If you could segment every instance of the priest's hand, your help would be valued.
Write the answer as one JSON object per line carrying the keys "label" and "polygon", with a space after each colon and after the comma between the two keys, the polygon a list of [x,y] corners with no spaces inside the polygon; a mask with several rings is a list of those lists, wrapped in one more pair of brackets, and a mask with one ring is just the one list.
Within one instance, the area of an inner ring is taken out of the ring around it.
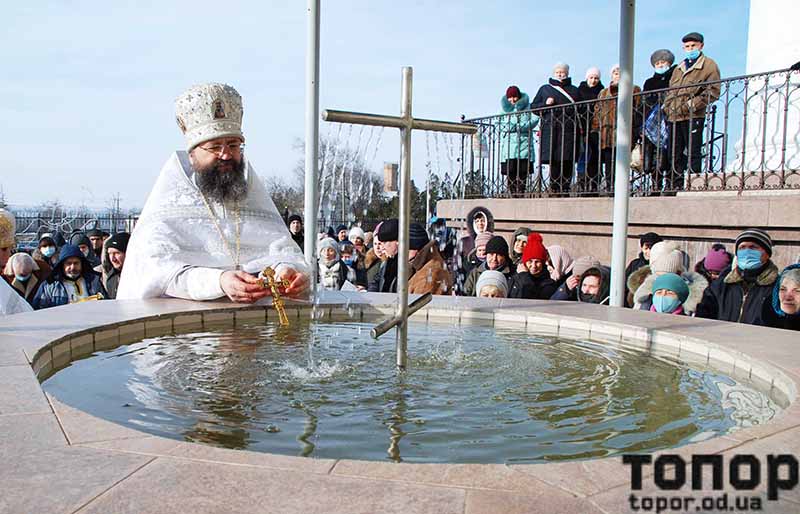
{"label": "priest's hand", "polygon": [[308,275],[298,271],[291,267],[287,266],[281,266],[278,271],[277,276],[278,280],[289,280],[289,286],[284,289],[282,287],[280,291],[288,297],[297,298],[304,298],[308,296],[310,283]]}
{"label": "priest's hand", "polygon": [[235,302],[242,303],[252,303],[265,297],[270,295],[269,289],[263,287],[263,283],[259,278],[255,277],[250,274],[243,271],[225,271],[220,278],[220,286],[229,299]]}

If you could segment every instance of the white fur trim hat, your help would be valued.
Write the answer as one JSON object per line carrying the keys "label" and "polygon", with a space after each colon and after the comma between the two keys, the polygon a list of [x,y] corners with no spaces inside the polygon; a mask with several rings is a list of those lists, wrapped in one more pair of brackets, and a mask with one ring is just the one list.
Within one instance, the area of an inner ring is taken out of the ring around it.
{"label": "white fur trim hat", "polygon": [[363,242],[366,239],[364,231],[359,227],[355,226],[350,229],[348,236],[348,239],[353,242],[356,238],[360,238]]}
{"label": "white fur trim hat", "polygon": [[217,83],[208,83],[193,86],[178,97],[175,103],[176,115],[176,121],[186,140],[187,149],[191,150],[201,143],[218,138],[231,137],[238,137],[245,140],[241,129],[243,113],[242,100],[238,92],[230,85]]}

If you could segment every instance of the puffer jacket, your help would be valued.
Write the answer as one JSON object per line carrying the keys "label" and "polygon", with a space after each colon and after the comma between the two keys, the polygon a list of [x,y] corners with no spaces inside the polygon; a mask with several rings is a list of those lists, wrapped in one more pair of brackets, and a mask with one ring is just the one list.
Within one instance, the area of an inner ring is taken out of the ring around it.
{"label": "puffer jacket", "polygon": [[513,275],[509,281],[509,298],[532,299],[539,299],[544,300],[549,299],[555,293],[557,286],[550,276],[546,269],[539,274],[535,276],[528,272],[517,273]]}
{"label": "puffer jacket", "polygon": [[721,88],[720,83],[704,85],[698,85],[707,82],[720,80],[720,72],[716,62],[702,53],[699,58],[687,69],[685,60],[680,62],[675,68],[670,79],[669,88],[676,88],[698,84],[696,87],[688,87],[669,91],[666,96],[664,105],[669,122],[675,122],[705,117],[707,106],[719,99]]}
{"label": "puffer jacket", "polygon": [[757,325],[763,325],[762,312],[764,302],[772,297],[773,286],[777,279],[779,274],[777,267],[770,260],[758,271],[756,276],[748,278],[738,267],[735,256],[731,268],[724,270],[717,279],[706,290],[696,312],[697,317]]}
{"label": "puffer jacket", "polygon": [[533,152],[531,151],[532,137],[531,131],[538,126],[539,118],[535,115],[529,112],[530,104],[529,96],[525,93],[521,93],[521,97],[516,104],[511,104],[505,95],[500,99],[503,112],[507,116],[501,116],[498,124],[500,147],[500,161],[504,162],[510,159],[531,159]]}
{"label": "puffer jacket", "polygon": [[68,258],[77,257],[81,259],[82,270],[81,275],[85,282],[87,290],[86,295],[91,296],[99,293],[107,298],[107,293],[103,287],[100,279],[100,275],[91,268],[88,261],[76,245],[65,245],[61,250],[58,261],[49,277],[40,285],[32,304],[34,309],[41,309],[63,305],[70,303],[69,295],[63,281],[70,280],[65,276],[63,264]]}

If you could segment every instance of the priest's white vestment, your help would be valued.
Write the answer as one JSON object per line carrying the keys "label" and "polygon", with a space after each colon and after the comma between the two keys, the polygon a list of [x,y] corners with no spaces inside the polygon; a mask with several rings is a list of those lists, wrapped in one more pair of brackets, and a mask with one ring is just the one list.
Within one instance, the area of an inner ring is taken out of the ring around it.
{"label": "priest's white vestment", "polygon": [[268,266],[278,269],[283,266],[290,266],[301,272],[307,272],[303,254],[292,238],[263,184],[248,162],[244,165],[248,189],[246,198],[237,204],[233,202],[219,203],[204,199],[194,179],[194,173],[187,151],[177,151],[165,164],[146,202],[128,245],[117,299],[140,299],[167,296],[195,300],[210,300],[225,296],[220,284],[220,277],[224,271],[235,269],[237,261],[243,271],[256,274]]}
{"label": "priest's white vestment", "polygon": [[16,290],[4,280],[0,277],[0,315],[8,315],[33,311],[32,307],[18,294]]}

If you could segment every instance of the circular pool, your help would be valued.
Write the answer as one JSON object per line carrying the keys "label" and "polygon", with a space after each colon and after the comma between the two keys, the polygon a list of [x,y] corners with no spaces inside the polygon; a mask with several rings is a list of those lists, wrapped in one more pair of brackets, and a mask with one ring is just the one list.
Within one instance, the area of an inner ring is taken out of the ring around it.
{"label": "circular pool", "polygon": [[223,447],[320,458],[465,463],[530,463],[601,457],[675,447],[768,422],[780,410],[776,402],[743,381],[703,366],[689,366],[672,357],[654,355],[623,345],[539,335],[518,328],[471,323],[411,323],[409,327],[409,369],[399,373],[394,366],[394,338],[388,335],[377,341],[368,338],[373,323],[351,320],[355,310],[342,308],[342,321],[311,322],[312,316],[300,316],[288,329],[273,322],[246,322],[231,326],[165,333],[77,359],[43,383],[44,389],[59,400],[98,417],[154,435]]}

